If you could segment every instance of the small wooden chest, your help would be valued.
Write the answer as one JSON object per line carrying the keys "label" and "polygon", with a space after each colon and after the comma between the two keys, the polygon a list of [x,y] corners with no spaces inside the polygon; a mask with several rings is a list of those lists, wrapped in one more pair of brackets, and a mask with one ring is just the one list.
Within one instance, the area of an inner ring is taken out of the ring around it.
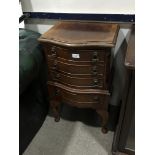
{"label": "small wooden chest", "polygon": [[102,120],[102,130],[105,134],[107,131],[106,126],[108,119],[108,102],[110,95],[109,89],[110,85],[110,68],[111,50],[115,45],[119,28],[117,24],[108,24],[93,22],[71,22],[64,21],[56,23],[57,24],[41,36],[39,40],[43,46],[45,55],[47,61],[48,67],[48,85],[50,101],[54,116],[56,121],[59,121],[60,117],[59,115],[60,103],[66,103],[79,108],[93,108],[101,116]]}

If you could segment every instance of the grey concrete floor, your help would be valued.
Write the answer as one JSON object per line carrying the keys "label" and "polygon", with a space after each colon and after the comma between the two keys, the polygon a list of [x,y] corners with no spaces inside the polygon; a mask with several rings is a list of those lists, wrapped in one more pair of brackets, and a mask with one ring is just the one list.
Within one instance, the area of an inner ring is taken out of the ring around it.
{"label": "grey concrete floor", "polygon": [[106,134],[103,134],[100,127],[97,127],[89,126],[85,124],[80,121],[70,121],[62,119],[61,118],[60,122],[55,122],[53,118],[49,116],[47,116],[44,123],[26,150],[23,154],[24,155],[111,155],[111,150],[113,138],[114,133],[110,131]]}

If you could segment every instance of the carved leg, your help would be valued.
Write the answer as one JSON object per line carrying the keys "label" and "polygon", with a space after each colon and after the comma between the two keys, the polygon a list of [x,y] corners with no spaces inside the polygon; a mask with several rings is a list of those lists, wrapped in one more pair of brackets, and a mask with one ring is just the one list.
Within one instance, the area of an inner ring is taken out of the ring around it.
{"label": "carved leg", "polygon": [[56,122],[58,122],[60,119],[60,112],[61,100],[60,95],[59,95],[57,90],[54,86],[50,85],[48,85],[48,89],[50,101],[49,102],[51,109],[52,107],[52,112]]}
{"label": "carved leg", "polygon": [[108,112],[104,110],[100,109],[95,111],[100,115],[100,116],[102,120],[102,129],[101,129],[103,133],[107,133],[108,131],[107,127],[108,117]]}
{"label": "carved leg", "polygon": [[50,101],[50,105],[52,109],[53,115],[55,119],[55,120],[57,123],[60,119],[60,107],[61,103],[60,105],[60,100],[56,97]]}

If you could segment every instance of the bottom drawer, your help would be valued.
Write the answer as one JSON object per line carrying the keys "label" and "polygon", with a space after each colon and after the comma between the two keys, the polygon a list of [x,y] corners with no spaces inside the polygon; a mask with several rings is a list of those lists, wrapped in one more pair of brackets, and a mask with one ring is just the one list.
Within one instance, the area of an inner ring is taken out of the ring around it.
{"label": "bottom drawer", "polygon": [[62,101],[68,103],[77,107],[96,107],[97,105],[101,105],[103,107],[107,108],[107,97],[109,97],[109,96],[101,94],[96,94],[90,93],[92,94],[88,93],[90,94],[84,93],[76,93],[70,92],[59,88],[55,89],[57,90],[57,94],[61,96]]}

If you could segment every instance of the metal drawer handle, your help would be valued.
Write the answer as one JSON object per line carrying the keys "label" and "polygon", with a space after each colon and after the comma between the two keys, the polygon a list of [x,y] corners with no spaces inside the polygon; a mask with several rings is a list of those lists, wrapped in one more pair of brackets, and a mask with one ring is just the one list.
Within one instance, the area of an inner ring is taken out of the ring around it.
{"label": "metal drawer handle", "polygon": [[97,63],[99,60],[100,59],[94,58],[92,60],[93,63]]}
{"label": "metal drawer handle", "polygon": [[99,86],[98,83],[99,82],[98,79],[93,79],[93,85],[94,87],[98,87]]}
{"label": "metal drawer handle", "polygon": [[55,60],[54,64],[55,68],[57,66],[57,62]]}
{"label": "metal drawer handle", "polygon": [[94,84],[98,84],[99,80],[98,82],[98,79],[94,79],[93,82],[94,80]]}
{"label": "metal drawer handle", "polygon": [[94,95],[93,100],[98,101],[99,101],[99,96],[95,96]]}
{"label": "metal drawer handle", "polygon": [[92,72],[93,76],[95,76],[99,73],[96,71],[94,71]]}
{"label": "metal drawer handle", "polygon": [[96,58],[97,58],[98,54],[99,53],[95,51],[94,53],[93,51],[93,57]]}
{"label": "metal drawer handle", "polygon": [[56,53],[52,53],[52,56],[55,57],[56,57]]}
{"label": "metal drawer handle", "polygon": [[96,84],[94,84],[94,85],[92,86],[96,88],[100,86]]}
{"label": "metal drawer handle", "polygon": [[51,51],[54,52],[56,48],[55,46],[52,46]]}
{"label": "metal drawer handle", "polygon": [[53,64],[52,69],[56,70],[57,68],[57,64],[56,60]]}
{"label": "metal drawer handle", "polygon": [[60,90],[58,89],[56,89],[55,94],[55,95],[59,95],[60,94]]}
{"label": "metal drawer handle", "polygon": [[57,66],[53,66],[52,69],[55,70],[57,69]]}
{"label": "metal drawer handle", "polygon": [[95,72],[97,71],[97,66],[93,66],[92,70]]}
{"label": "metal drawer handle", "polygon": [[58,74],[60,73],[56,74],[56,78],[60,78],[60,74]]}

